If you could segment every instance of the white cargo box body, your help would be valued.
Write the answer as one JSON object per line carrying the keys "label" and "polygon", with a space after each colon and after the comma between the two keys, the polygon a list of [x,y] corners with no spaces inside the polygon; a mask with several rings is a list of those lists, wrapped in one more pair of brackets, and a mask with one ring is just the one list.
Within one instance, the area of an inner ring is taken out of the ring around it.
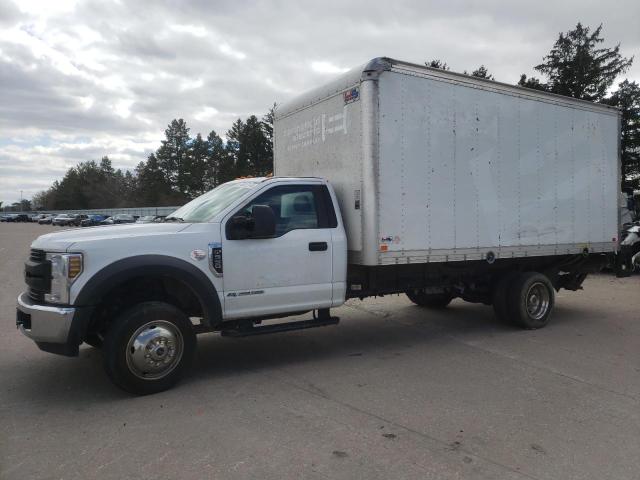
{"label": "white cargo box body", "polygon": [[619,112],[614,108],[398,61],[380,58],[278,108],[275,125],[275,174],[285,176],[316,176],[328,179],[336,190],[348,237],[350,263],[366,265],[475,260],[491,257],[506,258],[610,251],[616,250],[619,231]]}

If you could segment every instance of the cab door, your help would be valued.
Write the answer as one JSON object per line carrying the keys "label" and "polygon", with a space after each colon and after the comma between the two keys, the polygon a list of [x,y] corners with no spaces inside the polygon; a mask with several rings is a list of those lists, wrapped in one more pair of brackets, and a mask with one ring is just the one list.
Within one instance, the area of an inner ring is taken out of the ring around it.
{"label": "cab door", "polygon": [[[276,184],[263,191],[241,208],[227,217],[222,229],[222,245],[225,318],[229,319],[267,315],[331,307],[333,270],[332,263],[332,229],[336,226],[328,212],[327,199],[331,199],[325,185],[320,184],[280,185]],[[234,217],[241,216],[250,217],[253,207],[258,205],[268,206],[273,211],[275,218],[275,233],[268,238],[229,239],[226,224]]]}

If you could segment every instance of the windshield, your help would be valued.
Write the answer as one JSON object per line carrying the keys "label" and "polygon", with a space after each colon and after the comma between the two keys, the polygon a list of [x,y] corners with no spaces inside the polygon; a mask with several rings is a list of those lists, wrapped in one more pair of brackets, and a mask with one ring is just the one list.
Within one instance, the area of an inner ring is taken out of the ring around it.
{"label": "windshield", "polygon": [[209,192],[198,197],[180,208],[167,217],[169,221],[173,218],[186,222],[205,222],[210,220],[216,215],[254,188],[255,182],[234,182],[224,184],[217,187]]}

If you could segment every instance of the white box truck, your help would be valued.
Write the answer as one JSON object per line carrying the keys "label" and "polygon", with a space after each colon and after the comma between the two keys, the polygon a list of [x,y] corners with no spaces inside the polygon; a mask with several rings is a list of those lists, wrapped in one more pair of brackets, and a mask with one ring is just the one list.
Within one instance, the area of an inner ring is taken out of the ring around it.
{"label": "white box truck", "polygon": [[[197,333],[215,331],[237,337],[337,324],[330,311],[348,299],[401,293],[423,308],[444,308],[455,298],[492,305],[498,317],[526,328],[539,328],[547,324],[557,289],[579,289],[587,274],[600,269],[619,248],[619,112],[614,108],[384,58],[378,58],[278,108],[275,124],[275,177],[239,180],[226,183],[175,211],[164,223],[87,228],[40,236],[34,243],[24,272],[28,290],[17,299],[17,326],[44,351],[74,356],[83,342],[103,349],[105,370],[115,384],[136,394],[153,393],[170,387],[178,380],[194,354]],[[266,319],[282,318],[313,311],[312,319],[263,324]]]}

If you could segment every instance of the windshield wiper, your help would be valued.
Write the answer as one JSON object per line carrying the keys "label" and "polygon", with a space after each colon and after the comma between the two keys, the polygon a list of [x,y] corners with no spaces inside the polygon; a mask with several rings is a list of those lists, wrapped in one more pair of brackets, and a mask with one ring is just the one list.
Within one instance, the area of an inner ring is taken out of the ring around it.
{"label": "windshield wiper", "polygon": [[180,217],[170,216],[165,218],[165,222],[171,222],[173,221],[184,222],[184,219]]}

